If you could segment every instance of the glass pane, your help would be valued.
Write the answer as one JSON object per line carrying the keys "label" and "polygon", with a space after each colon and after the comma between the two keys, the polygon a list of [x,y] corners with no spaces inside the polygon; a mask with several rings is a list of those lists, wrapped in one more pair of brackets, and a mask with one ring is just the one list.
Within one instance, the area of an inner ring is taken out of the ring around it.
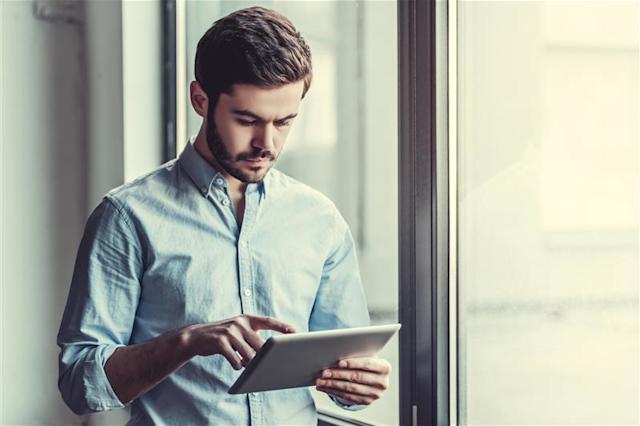
{"label": "glass pane", "polygon": [[638,424],[639,378],[638,287],[639,174],[638,139],[638,3],[634,1],[470,2],[459,2],[459,147],[458,154],[459,188],[460,389],[461,419],[463,424]]}
{"label": "glass pane", "polygon": [[[278,10],[290,19],[308,42],[312,51],[314,75],[310,91],[302,102],[300,113],[276,166],[280,170],[322,192],[334,201],[349,224],[357,242],[361,273],[373,324],[397,322],[397,70],[396,1],[266,1],[250,2],[234,1],[230,2],[186,2],[187,30],[187,65],[189,78],[193,78],[193,65],[196,43],[212,22],[234,10],[249,6],[260,5]],[[393,363],[391,387],[383,398],[361,412],[351,412],[340,409],[323,394],[314,395],[319,409],[379,424],[398,424],[398,344],[397,339],[389,343],[380,356]],[[201,120],[189,107],[188,134],[196,134]]]}

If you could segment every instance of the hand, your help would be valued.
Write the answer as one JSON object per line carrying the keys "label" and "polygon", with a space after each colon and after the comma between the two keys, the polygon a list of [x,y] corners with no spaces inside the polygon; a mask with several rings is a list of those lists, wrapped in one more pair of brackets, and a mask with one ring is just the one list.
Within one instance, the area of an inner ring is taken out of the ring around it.
{"label": "hand", "polygon": [[338,367],[324,370],[316,381],[316,390],[333,395],[353,404],[368,405],[380,398],[389,385],[389,375],[391,371],[391,365],[385,359],[367,357],[339,360]]}
{"label": "hand", "polygon": [[264,343],[264,339],[256,332],[260,330],[273,330],[285,333],[295,333],[294,327],[272,318],[247,315],[241,315],[215,323],[193,325],[185,328],[185,338],[193,355],[205,356],[219,354],[224,355],[234,369],[238,370],[247,365]]}

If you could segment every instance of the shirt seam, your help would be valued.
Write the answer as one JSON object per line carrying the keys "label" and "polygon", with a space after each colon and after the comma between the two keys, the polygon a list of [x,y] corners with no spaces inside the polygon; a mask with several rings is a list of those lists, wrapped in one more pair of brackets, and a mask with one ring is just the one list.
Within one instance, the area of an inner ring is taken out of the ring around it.
{"label": "shirt seam", "polygon": [[138,235],[136,229],[124,207],[121,203],[111,196],[105,196],[105,200],[115,209],[121,219],[129,230],[130,234],[131,243],[134,244],[137,250],[137,258],[143,271],[144,269],[145,271],[148,260],[146,251],[142,244]]}
{"label": "shirt seam", "polygon": [[[128,216],[124,210],[124,207],[120,205],[120,203],[111,197],[108,196],[104,199],[115,208],[121,218],[126,224],[130,231],[132,235],[136,235],[135,227],[130,220]],[[136,240],[137,242],[137,237]]]}

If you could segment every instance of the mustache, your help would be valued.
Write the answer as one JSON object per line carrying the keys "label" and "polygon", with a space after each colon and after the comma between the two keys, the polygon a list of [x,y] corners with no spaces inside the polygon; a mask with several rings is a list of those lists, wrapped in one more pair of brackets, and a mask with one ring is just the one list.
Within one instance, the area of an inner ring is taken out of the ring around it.
{"label": "mustache", "polygon": [[275,155],[272,151],[268,150],[258,150],[260,151],[255,151],[251,153],[245,153],[237,155],[237,160],[252,160],[267,159],[271,161],[275,160]]}

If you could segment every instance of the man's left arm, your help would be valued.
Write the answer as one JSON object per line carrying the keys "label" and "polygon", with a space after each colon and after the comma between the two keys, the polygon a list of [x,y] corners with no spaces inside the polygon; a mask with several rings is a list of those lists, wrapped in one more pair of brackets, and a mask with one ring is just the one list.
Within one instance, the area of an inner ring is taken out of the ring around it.
{"label": "man's left arm", "polygon": [[[365,326],[369,324],[369,317],[364,290],[361,281],[354,240],[344,219],[337,212],[334,233],[334,244],[330,255],[324,264],[321,281],[309,322],[309,331]],[[351,409],[360,409],[381,397],[388,386],[391,367],[387,360],[371,357],[342,360],[333,368],[324,370],[316,382],[317,389],[328,394],[341,407]]]}

